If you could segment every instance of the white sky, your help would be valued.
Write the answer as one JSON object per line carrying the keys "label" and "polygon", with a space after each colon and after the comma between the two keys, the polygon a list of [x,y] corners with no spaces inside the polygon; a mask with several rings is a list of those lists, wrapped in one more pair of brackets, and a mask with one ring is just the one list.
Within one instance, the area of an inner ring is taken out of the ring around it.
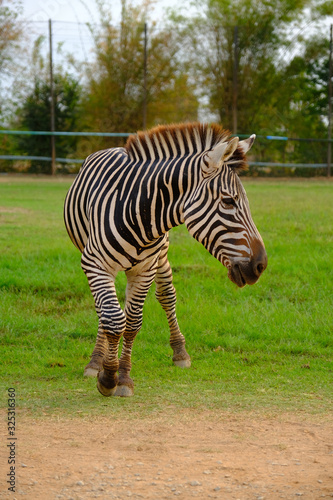
{"label": "white sky", "polygon": [[[96,24],[100,23],[99,15],[95,0],[21,0],[23,11],[21,17],[28,22],[30,37],[30,44],[41,35],[45,36],[42,48],[42,53],[48,53],[48,20],[52,19],[53,49],[53,59],[55,65],[64,65],[64,54],[72,54],[77,61],[89,63],[92,58],[93,42],[92,36],[90,31],[85,23]],[[152,0],[153,5],[151,13],[151,19],[158,21],[163,19],[163,11],[169,7],[181,6],[185,9],[185,5],[190,3],[183,1],[180,5],[179,0]],[[121,4],[121,0],[104,0],[105,3],[109,5],[112,13],[112,19],[115,24],[120,23]],[[144,0],[133,0],[133,4],[141,4]],[[61,53],[56,49],[61,46]],[[190,12],[187,7],[186,12]]]}
{"label": "white sky", "polygon": [[[23,10],[24,8],[23,16],[26,20],[33,21],[46,21],[49,19],[56,21],[65,21],[85,23],[88,22],[94,23],[99,21],[95,0],[22,0]],[[162,12],[164,8],[179,5],[179,1],[175,0],[156,0],[152,18],[156,19]],[[113,16],[115,22],[119,21],[121,4],[121,0],[108,0],[109,5],[111,5]]]}
{"label": "white sky", "polygon": [[[40,35],[44,35],[45,39],[44,45],[48,44],[48,20],[52,19],[52,28],[55,64],[59,61],[61,56],[57,54],[57,49],[58,44],[62,44],[64,52],[73,54],[77,59],[88,62],[92,46],[92,38],[88,28],[84,23],[98,24],[100,22],[99,15],[95,0],[21,0],[23,8],[22,18],[30,23],[29,27],[31,35],[34,40]],[[151,18],[158,21],[163,17],[163,12],[166,8],[171,7],[179,6],[179,0],[153,0],[153,5],[151,13]],[[104,0],[110,7],[113,21],[116,25],[120,21],[121,5],[121,0]],[[141,4],[142,0],[134,0],[134,4]],[[183,7],[186,2],[182,1]]]}

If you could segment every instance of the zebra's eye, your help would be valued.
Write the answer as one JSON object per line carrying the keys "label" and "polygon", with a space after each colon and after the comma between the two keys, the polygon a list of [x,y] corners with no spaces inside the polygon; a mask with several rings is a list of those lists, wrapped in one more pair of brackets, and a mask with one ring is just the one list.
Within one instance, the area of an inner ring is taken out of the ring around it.
{"label": "zebra's eye", "polygon": [[222,200],[222,204],[224,208],[230,209],[235,207],[236,205],[236,199],[238,198],[227,197],[223,197]]}

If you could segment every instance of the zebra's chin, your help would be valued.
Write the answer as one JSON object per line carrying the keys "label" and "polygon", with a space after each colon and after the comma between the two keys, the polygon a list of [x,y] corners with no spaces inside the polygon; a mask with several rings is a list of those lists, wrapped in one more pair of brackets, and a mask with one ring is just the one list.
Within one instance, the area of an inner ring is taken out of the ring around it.
{"label": "zebra's chin", "polygon": [[233,265],[228,268],[228,278],[240,288],[244,287],[247,283],[241,271],[240,267],[237,263],[236,265]]}

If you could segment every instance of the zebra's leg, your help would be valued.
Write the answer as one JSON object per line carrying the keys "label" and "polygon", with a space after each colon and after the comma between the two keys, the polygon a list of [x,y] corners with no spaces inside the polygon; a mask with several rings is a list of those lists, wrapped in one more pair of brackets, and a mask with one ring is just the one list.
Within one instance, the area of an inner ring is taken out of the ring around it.
{"label": "zebra's leg", "polygon": [[119,379],[117,389],[115,395],[120,396],[131,396],[134,392],[134,383],[130,376],[131,366],[131,357],[132,347],[136,336],[142,325],[142,315],[144,302],[150,287],[154,279],[156,270],[157,260],[145,271],[140,271],[139,275],[133,270],[126,273],[127,277],[126,298],[125,306],[126,326],[123,336],[123,343],[121,356],[119,362]]}
{"label": "zebra's leg", "polygon": [[163,248],[158,262],[158,266],[155,279],[156,285],[156,297],[164,310],[166,314],[170,330],[170,344],[173,351],[173,361],[176,366],[186,368],[191,366],[191,359],[185,348],[185,338],[180,331],[177,320],[175,308],[176,304],[176,292],[172,282],[172,271],[167,256],[169,244],[168,240]]}
{"label": "zebra's leg", "polygon": [[97,389],[105,396],[110,396],[115,394],[118,381],[118,377],[117,373],[119,365],[118,356],[119,341],[125,329],[126,319],[117,299],[114,282],[114,278],[102,269],[94,267],[92,261],[83,256],[81,265],[88,279],[89,285],[95,300],[96,310],[99,311],[100,327],[106,337],[108,345],[103,361],[103,368],[98,374]]}
{"label": "zebra's leg", "polygon": [[[96,377],[99,371],[101,371],[103,367],[103,360],[108,348],[108,343],[100,318],[99,320],[98,331],[95,345],[90,361],[86,366],[84,370],[84,376]],[[99,311],[97,311],[97,312],[99,316]]]}

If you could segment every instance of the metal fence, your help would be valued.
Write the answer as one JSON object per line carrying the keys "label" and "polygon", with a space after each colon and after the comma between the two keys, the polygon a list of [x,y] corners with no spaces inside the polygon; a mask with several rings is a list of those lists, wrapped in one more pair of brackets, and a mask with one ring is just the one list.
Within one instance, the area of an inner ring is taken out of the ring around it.
{"label": "metal fence", "polygon": [[[0,134],[15,135],[31,135],[54,136],[109,137],[127,137],[133,134],[131,133],[117,133],[95,132],[74,132],[28,131],[6,130],[0,130]],[[330,172],[331,162],[329,157],[327,163],[285,163],[250,161],[248,162],[249,166],[264,168],[302,168],[327,169],[327,175],[330,176]],[[290,141],[313,142],[319,142],[326,143],[330,146],[333,141],[333,139],[303,138],[294,138],[282,136],[262,135],[258,135],[257,139],[265,139],[271,141]],[[52,157],[42,156],[8,155],[0,155],[0,160],[27,161],[35,160],[52,162]],[[83,163],[84,159],[68,158],[59,158],[55,157],[55,162],[60,163],[79,164]],[[240,138],[249,136],[242,134],[237,134]]]}

